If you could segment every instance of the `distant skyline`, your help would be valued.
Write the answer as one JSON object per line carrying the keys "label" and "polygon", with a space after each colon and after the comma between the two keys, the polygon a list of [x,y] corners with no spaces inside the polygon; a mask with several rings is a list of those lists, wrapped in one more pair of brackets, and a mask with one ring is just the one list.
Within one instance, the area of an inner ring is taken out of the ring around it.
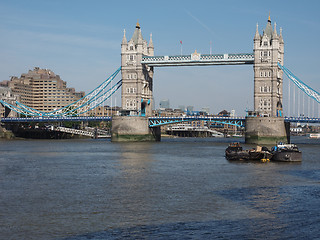
{"label": "distant skyline", "polygon": [[[258,22],[260,35],[266,25],[270,11],[272,25],[277,22],[277,32],[282,27],[285,46],[284,65],[303,81],[319,92],[320,88],[320,78],[318,73],[320,49],[319,44],[320,31],[319,1],[200,1],[134,1],[72,0],[65,1],[59,0],[51,1],[41,0],[1,0],[0,5],[0,51],[0,81],[9,80],[11,76],[18,76],[35,67],[51,69],[65,81],[68,86],[87,93],[97,86],[120,66],[120,47],[124,28],[129,41],[133,33],[137,21],[139,21],[144,39],[148,40],[151,32],[155,49],[155,55],[180,55],[182,41],[182,54],[190,54],[196,51],[203,54],[213,53],[251,53],[253,49],[253,39]],[[156,109],[162,99],[169,99],[171,108],[176,108],[180,105],[192,105],[196,111],[206,107],[215,114],[224,109],[228,111],[235,109],[237,115],[245,115],[245,109],[253,109],[253,65],[245,66],[172,67],[154,69],[154,96]],[[288,79],[284,76],[284,95],[286,92]],[[120,105],[119,93],[116,102]]]}

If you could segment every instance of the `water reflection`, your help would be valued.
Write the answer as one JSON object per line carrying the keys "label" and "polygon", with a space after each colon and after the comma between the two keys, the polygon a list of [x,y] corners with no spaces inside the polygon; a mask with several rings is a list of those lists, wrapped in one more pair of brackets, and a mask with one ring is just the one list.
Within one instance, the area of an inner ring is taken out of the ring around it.
{"label": "water reflection", "polygon": [[150,217],[150,211],[153,211],[152,206],[152,202],[150,201],[154,196],[151,172],[152,164],[153,161],[151,151],[152,147],[152,143],[120,143],[119,146],[120,152],[120,156],[117,160],[119,164],[118,167],[121,174],[115,179],[113,179],[114,190],[111,195],[109,204],[112,204],[112,213],[115,217],[113,220],[117,226],[122,226],[131,225],[137,222],[143,223],[147,222],[147,218]]}

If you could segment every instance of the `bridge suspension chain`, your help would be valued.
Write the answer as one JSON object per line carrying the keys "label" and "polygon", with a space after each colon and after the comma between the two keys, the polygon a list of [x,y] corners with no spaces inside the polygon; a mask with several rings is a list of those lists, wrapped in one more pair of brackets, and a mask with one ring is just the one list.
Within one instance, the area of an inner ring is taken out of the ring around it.
{"label": "bridge suspension chain", "polygon": [[278,65],[288,77],[289,79],[305,93],[310,97],[312,98],[319,103],[320,103],[320,96],[319,92],[316,91],[310,87],[306,84],[304,83],[289,70],[285,67],[278,63]]}
{"label": "bridge suspension chain", "polygon": [[[320,104],[317,109],[316,103],[320,103],[320,94],[309,86],[303,82],[297,77],[288,69],[282,65],[278,63],[279,68],[284,72],[289,79],[288,86],[288,115],[291,116],[291,114],[298,114],[298,116],[306,116],[311,117],[317,115],[320,111]],[[296,86],[298,88],[291,87],[291,82]],[[298,91],[299,88],[302,91]],[[315,101],[311,102],[311,99]],[[291,103],[290,98],[292,101]],[[305,107],[306,104],[306,109]],[[316,106],[316,111],[315,109]]]}

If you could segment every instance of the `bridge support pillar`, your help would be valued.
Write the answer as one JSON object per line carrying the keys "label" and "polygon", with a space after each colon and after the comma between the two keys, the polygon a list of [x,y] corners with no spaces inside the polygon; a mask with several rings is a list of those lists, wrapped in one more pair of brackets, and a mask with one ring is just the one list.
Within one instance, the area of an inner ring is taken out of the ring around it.
{"label": "bridge support pillar", "polygon": [[255,144],[275,144],[280,141],[286,143],[290,142],[290,125],[285,124],[284,118],[278,117],[246,117],[245,140],[246,143]]}
{"label": "bridge support pillar", "polygon": [[135,116],[116,116],[112,118],[112,136],[111,141],[117,142],[148,141],[160,141],[161,135],[160,127],[154,128],[149,128],[148,119],[147,117]]}
{"label": "bridge support pillar", "polygon": [[1,138],[6,139],[11,139],[15,138],[15,137],[12,131],[11,130],[7,130],[4,126],[0,126],[0,140]]}

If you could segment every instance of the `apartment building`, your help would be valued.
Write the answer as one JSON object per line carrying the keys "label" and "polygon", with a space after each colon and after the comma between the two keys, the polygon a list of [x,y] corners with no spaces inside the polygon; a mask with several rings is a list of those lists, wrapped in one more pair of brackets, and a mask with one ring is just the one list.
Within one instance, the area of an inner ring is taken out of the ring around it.
{"label": "apartment building", "polygon": [[19,95],[21,103],[33,108],[41,111],[48,112],[61,108],[83,97],[86,94],[83,92],[76,92],[74,88],[67,88],[67,83],[61,79],[59,75],[57,75],[52,71],[48,69],[40,69],[39,67],[35,67],[33,70],[29,70],[28,73],[24,73],[19,77],[14,76],[9,80],[4,81],[0,82],[0,86],[6,87],[10,88],[13,94]]}

